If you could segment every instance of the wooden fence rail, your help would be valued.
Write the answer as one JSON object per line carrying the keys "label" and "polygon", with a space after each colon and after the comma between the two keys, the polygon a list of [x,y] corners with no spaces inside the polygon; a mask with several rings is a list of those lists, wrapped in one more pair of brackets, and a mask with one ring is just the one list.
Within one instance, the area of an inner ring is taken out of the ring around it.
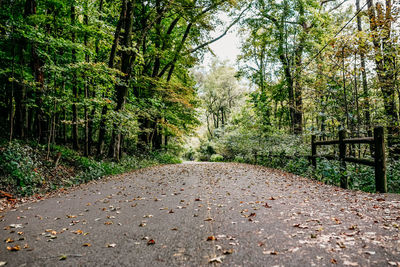
{"label": "wooden fence rail", "polygon": [[[339,157],[331,156],[322,156],[326,159],[331,160],[336,160],[340,161],[340,173],[341,171],[340,186],[343,188],[348,188],[348,184],[349,180],[346,174],[346,162],[355,163],[370,166],[375,168],[375,186],[377,192],[386,193],[387,191],[386,168],[385,148],[384,141],[384,128],[380,126],[374,128],[374,137],[346,139],[346,134],[345,130],[339,131],[339,140],[316,141],[316,136],[312,135],[311,146],[311,153],[312,151],[311,159],[313,167],[317,168],[317,163],[316,159],[322,157],[317,155],[317,146],[334,145],[339,144]],[[346,156],[347,146],[349,144],[368,144],[372,147],[370,149],[373,153],[374,160],[363,159]]]}

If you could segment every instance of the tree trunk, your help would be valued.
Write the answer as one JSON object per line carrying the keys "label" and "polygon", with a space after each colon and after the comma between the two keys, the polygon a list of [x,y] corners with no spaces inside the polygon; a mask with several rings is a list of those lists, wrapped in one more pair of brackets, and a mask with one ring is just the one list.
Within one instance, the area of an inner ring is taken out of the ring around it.
{"label": "tree trunk", "polygon": [[[84,109],[85,130],[84,155],[88,157],[90,153],[89,148],[89,126],[88,107],[86,103],[85,102]],[[83,77],[84,81],[85,79],[84,94],[85,100],[88,100],[89,96],[89,84],[88,77]],[[86,32],[84,38],[84,44],[86,48],[88,45],[88,37]],[[86,13],[84,16],[84,22],[87,27],[88,25],[88,16]],[[85,52],[85,59],[86,63],[89,63],[90,59],[88,54],[89,53]],[[87,10],[87,5],[86,8]]]}
{"label": "tree trunk", "polygon": [[[125,29],[123,41],[123,45],[126,49],[123,50],[121,54],[121,72],[125,74],[123,78],[125,83],[116,86],[117,98],[117,105],[115,109],[116,112],[121,112],[124,108],[125,103],[128,92],[128,84],[131,72],[131,65],[134,60],[134,58],[131,52],[126,50],[132,46],[132,39],[133,9],[134,5],[133,1],[128,1],[127,6],[126,12]],[[121,134],[117,130],[118,125],[114,123],[113,128],[112,138],[110,143],[109,156],[119,160],[120,148]]]}
{"label": "tree trunk", "polygon": [[[360,50],[361,68],[362,80],[362,84],[364,99],[364,123],[369,137],[373,136],[372,135],[371,125],[370,106],[369,93],[367,81],[366,67],[365,60],[364,45],[358,50]],[[362,32],[361,16],[359,14],[357,17],[357,28],[359,32]],[[360,0],[356,0],[356,4],[357,12],[360,10]],[[361,47],[361,42],[360,45]]]}
{"label": "tree trunk", "polygon": [[[78,122],[78,114],[77,105],[78,99],[77,80],[77,76],[76,71],[73,72],[72,83],[73,102],[72,107],[72,133],[73,149],[77,150],[79,149]],[[73,0],[71,4],[71,25],[75,25],[75,15],[76,17],[75,8],[75,0]],[[76,51],[73,47],[72,52],[72,64],[76,63]],[[72,43],[75,43],[75,33],[73,28],[71,34],[71,39]]]}
{"label": "tree trunk", "polygon": [[[121,30],[126,17],[126,0],[123,0],[121,10],[120,17],[115,30],[114,39],[112,47],[110,52],[110,56],[108,66],[109,68],[113,68],[117,50],[120,38]],[[97,146],[97,154],[99,157],[102,153],[103,148],[104,144],[104,140],[106,132],[106,116],[108,111],[108,107],[106,103],[102,108],[100,124],[98,141]]]}
{"label": "tree trunk", "polygon": [[380,88],[382,92],[385,111],[387,118],[388,144],[390,156],[398,157],[400,153],[400,147],[398,119],[397,109],[395,99],[395,69],[394,58],[396,54],[393,48],[392,41],[390,38],[391,30],[391,24],[393,19],[392,14],[392,4],[390,0],[386,0],[386,9],[385,11],[381,3],[376,3],[376,11],[373,0],[368,0],[368,13],[370,21],[370,27],[372,34],[372,39],[375,51],[375,61],[377,74]]}

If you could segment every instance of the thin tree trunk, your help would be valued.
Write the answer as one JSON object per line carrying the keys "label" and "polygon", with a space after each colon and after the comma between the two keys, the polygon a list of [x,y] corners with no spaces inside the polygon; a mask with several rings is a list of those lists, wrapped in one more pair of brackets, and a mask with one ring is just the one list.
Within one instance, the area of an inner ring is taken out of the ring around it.
{"label": "thin tree trunk", "polygon": [[[89,148],[89,123],[88,110],[87,101],[86,102],[84,106],[84,110],[85,130],[84,155],[88,157],[90,153]],[[89,84],[88,80],[89,78],[84,76],[83,79],[85,80],[84,93],[85,100],[87,100],[88,100],[89,96]],[[84,40],[84,46],[88,48],[88,38],[87,33],[85,33]],[[86,13],[84,16],[84,22],[87,27],[88,25],[87,5],[86,8]],[[88,54],[89,53],[85,52],[85,57],[86,63],[89,63],[90,59]]]}
{"label": "thin tree trunk", "polygon": [[[364,123],[368,136],[372,136],[371,123],[370,108],[369,91],[367,82],[366,65],[365,60],[364,45],[360,49],[361,68],[362,79],[362,83],[364,99],[364,115],[365,119]],[[357,28],[359,32],[362,32],[362,30],[361,15],[357,15]],[[357,13],[360,9],[360,0],[356,0],[356,3]]]}
{"label": "thin tree trunk", "polygon": [[[77,107],[78,97],[77,80],[77,76],[76,71],[73,72],[72,83],[73,100],[72,109],[73,116],[72,121],[72,133],[73,149],[78,150],[79,148],[79,142],[78,137],[79,139],[78,128],[78,112]],[[72,0],[71,7],[71,25],[75,25],[75,15],[76,17],[75,8],[75,0]],[[72,63],[76,63],[76,51],[73,47],[72,52]],[[75,33],[73,28],[71,35],[71,39],[72,43],[75,43]]]}
{"label": "thin tree trunk", "polygon": [[[117,105],[115,109],[116,112],[119,112],[123,110],[128,92],[128,84],[131,72],[131,65],[134,60],[133,54],[126,49],[122,51],[121,59],[121,72],[125,73],[124,80],[125,84],[118,85],[116,86],[117,96]],[[133,13],[134,1],[128,1],[127,6],[126,12],[125,29],[124,35],[123,44],[125,48],[130,48],[132,44],[132,31],[133,17]],[[114,122],[112,136],[110,143],[109,156],[115,159],[119,160],[119,152],[120,148],[121,134],[117,132],[117,126]]]}
{"label": "thin tree trunk", "polygon": [[[121,11],[119,20],[116,27],[113,44],[111,49],[109,61],[108,66],[109,68],[113,68],[117,49],[120,38],[121,30],[126,17],[126,0],[123,0],[122,3]],[[102,153],[103,148],[104,144],[104,140],[106,132],[106,116],[108,111],[108,107],[107,104],[104,104],[102,109],[101,116],[100,124],[98,141],[97,146],[97,154],[99,157]]]}

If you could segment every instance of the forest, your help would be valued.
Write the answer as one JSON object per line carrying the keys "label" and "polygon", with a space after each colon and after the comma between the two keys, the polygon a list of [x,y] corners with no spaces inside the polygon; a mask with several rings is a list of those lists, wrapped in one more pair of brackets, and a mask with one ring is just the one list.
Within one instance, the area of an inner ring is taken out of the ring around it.
{"label": "forest", "polygon": [[[125,0],[0,0],[0,190],[26,195],[86,181],[148,165],[180,162],[180,159],[208,161],[229,161],[258,164],[281,169],[337,186],[344,171],[348,175],[350,188],[374,192],[374,169],[351,163],[343,171],[338,161],[328,161],[325,157],[318,158],[318,168],[313,168],[307,156],[311,154],[311,135],[321,141],[335,139],[341,129],[351,138],[372,137],[374,126],[384,126],[389,191],[400,193],[400,45],[400,3],[393,0],[252,0],[151,0],[147,1]],[[200,67],[207,53],[213,53],[209,45],[220,40],[235,26],[241,39],[241,53],[232,63],[215,59],[205,68]],[[375,156],[366,144],[349,145],[348,155],[369,160]],[[339,153],[338,146],[324,148],[325,155]],[[220,14],[227,14],[229,22],[222,20]]]}

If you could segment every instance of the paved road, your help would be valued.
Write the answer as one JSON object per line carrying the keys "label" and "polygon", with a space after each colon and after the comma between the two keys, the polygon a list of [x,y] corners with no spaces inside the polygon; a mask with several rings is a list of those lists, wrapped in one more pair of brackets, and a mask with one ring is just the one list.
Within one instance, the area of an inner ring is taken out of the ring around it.
{"label": "paved road", "polygon": [[[6,262],[8,266],[210,266],[216,265],[234,266],[398,266],[400,259],[399,227],[400,223],[400,197],[396,195],[380,195],[342,190],[279,171],[242,164],[210,163],[196,163],[155,167],[85,185],[64,194],[33,203],[26,203],[15,210],[1,213],[0,232],[2,243],[0,253],[0,262]],[[20,251],[9,251],[6,247],[18,249],[19,245]]]}

